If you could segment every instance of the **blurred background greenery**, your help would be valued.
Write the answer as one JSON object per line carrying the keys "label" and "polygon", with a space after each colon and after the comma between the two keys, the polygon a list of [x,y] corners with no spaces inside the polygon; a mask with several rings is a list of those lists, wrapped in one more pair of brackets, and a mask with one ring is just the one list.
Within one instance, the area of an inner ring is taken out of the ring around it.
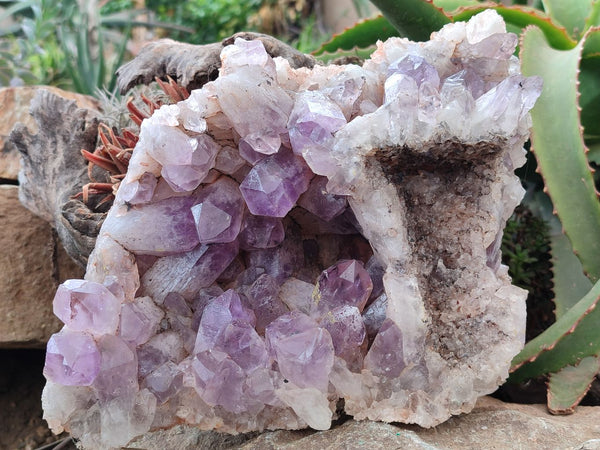
{"label": "blurred background greenery", "polygon": [[68,90],[96,96],[114,92],[116,81],[114,75],[116,68],[133,57],[146,42],[165,37],[196,44],[215,42],[229,36],[238,31],[256,31],[273,35],[305,52],[313,51],[334,32],[352,24],[356,19],[371,14],[373,9],[368,0],[348,0],[344,2],[330,2],[335,5],[329,8],[324,0],[191,0],[183,1],[161,0],[0,0],[0,86],[15,86],[35,84],[52,85]]}

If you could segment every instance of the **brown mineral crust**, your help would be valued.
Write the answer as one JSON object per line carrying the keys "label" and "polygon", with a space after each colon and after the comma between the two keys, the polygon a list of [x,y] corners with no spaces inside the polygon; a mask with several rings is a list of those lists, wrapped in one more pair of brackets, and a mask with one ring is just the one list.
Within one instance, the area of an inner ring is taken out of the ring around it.
{"label": "brown mineral crust", "polygon": [[470,274],[478,274],[485,269],[486,261],[481,255],[475,255],[473,243],[469,241],[471,230],[480,230],[489,213],[480,208],[481,198],[490,194],[494,178],[489,176],[501,170],[499,156],[502,148],[500,143],[481,142],[476,144],[467,144],[456,142],[446,142],[436,145],[426,146],[416,151],[406,146],[380,149],[373,152],[374,157],[387,179],[394,184],[405,205],[408,240],[413,249],[411,266],[419,269],[416,274],[430,321],[428,328],[428,346],[436,351],[449,363],[458,362],[483,351],[488,342],[481,340],[481,327],[494,328],[495,324],[482,319],[483,310],[461,315],[462,303],[467,303],[477,290],[479,279]]}

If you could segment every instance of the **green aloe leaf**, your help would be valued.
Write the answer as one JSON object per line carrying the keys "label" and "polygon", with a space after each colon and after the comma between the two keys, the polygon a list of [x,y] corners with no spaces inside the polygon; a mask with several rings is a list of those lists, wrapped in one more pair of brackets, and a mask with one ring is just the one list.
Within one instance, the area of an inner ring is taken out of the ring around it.
{"label": "green aloe leaf", "polygon": [[512,361],[512,372],[509,382],[519,382],[552,372],[556,372],[566,366],[575,364],[584,357],[600,354],[600,312],[600,308],[596,308],[600,300],[600,282],[597,282],[587,294],[551,326],[538,336],[527,343],[524,348]]}
{"label": "green aloe leaf", "polygon": [[596,375],[600,370],[600,357],[596,356],[591,356],[583,359],[575,366],[569,366],[565,367],[559,371],[550,375],[548,386],[548,395],[547,402],[549,411],[554,414],[571,414],[589,389]]}
{"label": "green aloe leaf", "polygon": [[585,31],[587,20],[592,12],[592,6],[595,0],[581,0],[575,1],[555,0],[543,0],[544,10],[554,21],[565,27],[570,37],[578,41]]}
{"label": "green aloe leaf", "polygon": [[553,207],[549,197],[542,192],[538,191],[527,197],[524,201],[533,212],[547,223],[550,242],[550,251],[552,264],[554,301],[555,305],[555,316],[558,320],[573,306],[591,290],[592,284],[585,275],[580,261],[574,253],[570,242],[563,232],[561,223],[553,213]]}
{"label": "green aloe leaf", "polygon": [[591,11],[590,14],[587,19],[586,24],[586,28],[592,28],[590,27],[600,26],[600,2],[595,1],[592,5]]}
{"label": "green aloe leaf", "polygon": [[376,47],[377,46],[373,45],[365,48],[358,48],[356,47],[350,50],[337,50],[331,53],[329,52],[324,52],[316,56],[317,59],[324,62],[324,63],[328,63],[333,60],[341,58],[348,58],[351,62],[352,58],[357,58],[360,60],[364,60],[368,59],[373,51],[375,51]]}
{"label": "green aloe leaf", "polygon": [[577,85],[580,59],[584,41],[582,40],[574,49],[567,51],[555,50],[549,46],[542,31],[536,27],[530,27],[522,34],[521,47],[522,73],[527,76],[540,75],[544,81],[544,89],[531,113],[533,128],[531,140],[532,148],[538,163],[538,168],[544,179],[547,190],[564,229],[590,280],[595,283],[600,277],[600,239],[595,238],[600,236],[600,205],[596,193],[592,173],[588,164],[579,118]]}
{"label": "green aloe leaf", "polygon": [[433,1],[427,0],[372,0],[373,4],[378,7],[383,14],[398,31],[400,35],[415,41],[425,41],[429,39],[431,33],[438,30],[451,21],[450,17],[440,8],[434,5]]}
{"label": "green aloe leaf", "polygon": [[561,231],[559,221],[554,217],[554,223],[551,227],[550,235],[553,272],[555,314],[556,318],[560,318],[586,294],[591,289],[592,284],[584,274],[581,263],[573,251],[570,241]]}
{"label": "green aloe leaf", "polygon": [[384,16],[379,16],[374,18],[361,21],[341,33],[334,35],[332,39],[324,44],[313,53],[316,57],[325,53],[334,53],[339,50],[350,51],[356,48],[367,48],[372,46],[379,40],[385,40],[393,36],[398,36],[398,32],[389,22]]}
{"label": "green aloe leaf", "polygon": [[453,21],[467,21],[473,16],[487,9],[494,9],[503,17],[509,29],[514,30],[520,30],[533,24],[542,30],[548,41],[553,48],[565,50],[572,49],[578,43],[569,36],[565,28],[555,23],[546,15],[542,11],[535,9],[517,5],[513,6],[504,6],[492,3],[485,3],[480,6],[462,9],[457,13],[452,15]]}
{"label": "green aloe leaf", "polygon": [[444,10],[444,12],[449,13],[456,10],[460,8],[477,6],[481,3],[477,0],[433,0],[433,4],[438,7]]}

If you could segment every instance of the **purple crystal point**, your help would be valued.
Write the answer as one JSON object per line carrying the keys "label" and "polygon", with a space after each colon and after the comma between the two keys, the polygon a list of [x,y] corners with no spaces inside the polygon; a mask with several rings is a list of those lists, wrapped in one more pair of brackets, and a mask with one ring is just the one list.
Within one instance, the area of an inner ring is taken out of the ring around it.
{"label": "purple crystal point", "polygon": [[416,110],[418,103],[418,86],[414,79],[404,74],[399,73],[395,73],[386,79],[384,86],[384,103],[399,103],[405,107],[407,113],[413,113],[413,110]]}
{"label": "purple crystal point", "polygon": [[92,281],[76,280],[68,280],[59,286],[54,299],[53,306],[54,314],[65,323],[69,329],[76,331],[85,331],[94,335],[115,334],[118,325],[121,308],[121,302],[103,285]]}
{"label": "purple crystal point", "polygon": [[333,141],[333,134],[346,124],[346,118],[338,105],[323,93],[314,91],[306,91],[297,95],[295,104],[288,123],[290,141],[295,154],[302,155],[313,172],[322,175],[333,173],[335,166],[335,160],[333,160],[329,149]]}
{"label": "purple crystal point", "polygon": [[174,331],[166,331],[156,335],[147,342],[138,348],[137,352],[138,364],[138,368],[140,377],[144,377],[168,361],[171,361],[177,364],[183,360],[186,355],[182,338]]}
{"label": "purple crystal point", "polygon": [[60,332],[52,335],[48,341],[45,364],[43,374],[47,379],[59,384],[67,386],[88,386],[93,383],[100,369],[101,355],[93,338],[88,334],[63,328]]}
{"label": "purple crystal point", "polygon": [[266,50],[260,39],[251,40],[247,40],[240,38],[235,38],[234,45],[230,45],[224,48],[221,53],[222,65],[222,75],[226,75],[234,72],[237,68],[251,65],[261,67],[271,76],[275,76],[275,65],[273,60]]}
{"label": "purple crystal point", "polygon": [[144,380],[144,386],[148,388],[156,397],[159,402],[163,403],[176,394],[183,386],[183,374],[176,364],[171,361],[167,361],[167,362],[148,374]]}
{"label": "purple crystal point", "polygon": [[[282,143],[281,135],[287,134],[286,125],[293,105],[293,101],[289,93],[278,84],[274,70],[269,74],[269,66],[275,68],[271,58],[267,56],[267,65],[255,64],[244,64],[228,69],[227,62],[228,58],[224,60],[226,75],[218,78],[213,84],[221,109],[239,136],[257,152],[267,154],[272,154],[278,151]],[[228,46],[223,52],[234,51]]]}
{"label": "purple crystal point", "polygon": [[192,362],[192,369],[196,382],[194,387],[203,401],[212,406],[221,406],[226,410],[235,413],[240,413],[246,410],[243,391],[246,377],[242,368],[235,363],[228,355],[220,351],[214,350],[206,350],[196,354]]}
{"label": "purple crystal point", "polygon": [[398,326],[390,319],[385,319],[366,356],[364,362],[364,367],[372,372],[373,374],[392,378],[398,377],[406,365],[403,358],[402,342],[402,333]]}
{"label": "purple crystal point", "polygon": [[148,142],[148,153],[163,166],[161,172],[164,178],[175,191],[190,191],[196,188],[214,165],[215,158],[220,148],[211,137],[205,134],[194,136],[190,136],[179,128],[165,125],[156,125],[152,128],[151,142]]}
{"label": "purple crystal point", "polygon": [[142,278],[141,282],[144,287],[144,295],[150,295],[156,303],[162,304],[166,295],[172,292],[178,292],[188,300],[193,298],[201,288],[209,287],[230,264],[238,254],[238,243],[234,241],[229,243],[200,245],[191,251],[180,255],[167,256],[160,258],[147,270]]}
{"label": "purple crystal point", "polygon": [[372,302],[384,292],[383,277],[385,273],[385,268],[384,268],[376,255],[373,255],[366,263],[365,267],[372,281],[373,287],[369,299],[368,303]]}
{"label": "purple crystal point", "polygon": [[479,97],[475,103],[474,117],[482,119],[473,121],[473,126],[476,130],[484,126],[484,120],[481,116],[482,112],[485,112],[486,121],[490,120],[494,121],[493,127],[487,128],[501,132],[512,131],[515,125],[533,106],[538,95],[541,91],[543,82],[541,77],[530,77],[526,78],[520,75],[513,75],[503,80],[497,85]]}
{"label": "purple crystal point", "polygon": [[118,192],[121,200],[133,204],[137,204],[148,203],[152,199],[158,180],[152,173],[146,172],[138,180],[134,180],[130,182],[122,182],[119,186]]}
{"label": "purple crystal point", "polygon": [[298,311],[293,311],[280,317],[268,326],[265,333],[267,345],[270,355],[277,363],[281,374],[289,381],[302,388],[316,388],[326,393],[329,382],[329,374],[333,366],[334,350],[331,337],[327,331],[319,326],[312,318]]}
{"label": "purple crystal point", "polygon": [[290,237],[277,247],[271,248],[253,250],[246,253],[246,266],[264,270],[264,272],[275,278],[278,282],[282,282],[304,266],[304,261],[302,245],[300,241]]}
{"label": "purple crystal point", "polygon": [[98,348],[101,354],[101,365],[98,374],[93,383],[93,387],[102,401],[119,397],[129,397],[134,395],[138,389],[137,375],[138,371],[138,365],[136,355],[122,339],[113,335],[103,335],[98,342]]}
{"label": "purple crystal point", "polygon": [[387,314],[387,295],[382,292],[371,304],[367,306],[362,315],[366,329],[368,338],[372,341],[379,331]]}
{"label": "purple crystal point", "polygon": [[252,214],[277,217],[283,217],[291,210],[302,193],[306,191],[313,174],[303,161],[288,150],[283,149],[278,153],[266,158],[253,167],[241,184],[240,189],[249,209]]}
{"label": "purple crystal point", "polygon": [[239,244],[241,249],[246,250],[260,249],[276,247],[283,242],[285,235],[284,227],[281,219],[277,217],[262,216],[258,216],[251,214],[247,214],[244,219],[239,236]]}
{"label": "purple crystal point", "polygon": [[217,338],[214,348],[225,353],[238,365],[246,372],[250,372],[258,367],[269,368],[269,357],[266,350],[265,342],[258,334],[253,325],[247,322],[239,321],[234,321],[226,325]]}
{"label": "purple crystal point", "polygon": [[324,314],[336,308],[343,306],[353,306],[357,307],[359,311],[362,311],[371,293],[373,287],[372,282],[368,273],[361,262],[354,260],[342,260],[329,268],[322,272],[317,282],[317,290],[313,298],[313,314]]}
{"label": "purple crystal point", "polygon": [[174,191],[192,191],[202,182],[214,165],[216,156],[220,148],[212,138],[205,133],[194,138],[191,142],[191,149],[188,162],[178,162],[184,158],[169,160],[163,163],[161,174]]}
{"label": "purple crystal point", "polygon": [[336,355],[346,360],[350,365],[356,369],[360,369],[363,355],[361,351],[361,346],[365,343],[366,329],[361,315],[357,307],[348,305],[336,308],[324,315],[318,323],[328,331],[331,336]]}
{"label": "purple crystal point", "polygon": [[258,333],[264,334],[265,327],[278,317],[290,311],[288,309],[279,297],[279,285],[275,279],[266,273],[261,275],[249,286],[242,286],[237,289],[242,289],[247,299],[250,306],[256,314],[256,329]]}
{"label": "purple crystal point", "polygon": [[336,217],[344,212],[348,204],[346,197],[336,195],[328,193],[327,188],[328,178],[317,175],[311,182],[308,190],[298,199],[298,205],[309,211],[325,221],[329,221]]}
{"label": "purple crystal point", "polygon": [[[467,68],[453,74],[444,79],[440,92],[442,102],[446,104],[452,101],[460,101],[465,102],[465,87],[471,95],[473,99],[476,99],[484,93],[485,89],[485,83],[477,73]],[[472,105],[466,105],[471,108],[472,108]]]}
{"label": "purple crystal point", "polygon": [[425,81],[429,82],[433,87],[437,89],[440,83],[440,79],[437,70],[422,57],[415,55],[409,54],[394,62],[388,67],[388,77],[395,73],[398,73],[406,75],[414,79],[418,86]]}
{"label": "purple crystal point", "polygon": [[229,175],[233,175],[245,165],[246,161],[240,156],[240,152],[235,148],[231,146],[224,146],[218,154],[216,158],[215,165],[215,169],[222,173]]}
{"label": "purple crystal point", "polygon": [[103,232],[109,235],[126,249],[136,253],[158,255],[170,254],[189,251],[199,244],[198,235],[191,209],[196,202],[194,195],[189,197],[172,197],[144,205],[134,206],[129,208],[124,205],[117,210],[113,209],[111,219],[103,227]]}
{"label": "purple crystal point", "polygon": [[200,242],[205,244],[212,243],[226,243],[235,240],[240,230],[243,215],[244,205],[237,183],[227,177],[220,177],[217,181],[201,190],[198,196],[199,203],[191,208],[194,217]]}
{"label": "purple crystal point", "polygon": [[[513,55],[519,40],[517,35],[513,33],[495,33],[473,44],[466,42],[462,42],[459,46],[458,51],[462,57],[468,60],[474,59],[495,60],[507,60]],[[484,61],[478,61],[481,68],[489,70]]]}
{"label": "purple crystal point", "polygon": [[239,151],[239,155],[244,161],[249,163],[252,165],[256,165],[260,161],[264,159],[268,156],[266,153],[262,153],[255,151],[251,144],[244,139],[240,139],[238,146]]}
{"label": "purple crystal point", "polygon": [[256,318],[254,312],[242,304],[240,297],[236,291],[230,289],[218,297],[214,298],[204,309],[199,326],[194,353],[198,353],[208,349],[214,348],[216,342],[219,335],[228,325],[234,321],[251,324],[253,327],[256,323]]}
{"label": "purple crystal point", "polygon": [[132,302],[123,304],[120,321],[119,332],[119,336],[127,342],[135,346],[143,344],[156,334],[160,322],[163,317],[164,313],[153,301],[150,297],[139,297]]}

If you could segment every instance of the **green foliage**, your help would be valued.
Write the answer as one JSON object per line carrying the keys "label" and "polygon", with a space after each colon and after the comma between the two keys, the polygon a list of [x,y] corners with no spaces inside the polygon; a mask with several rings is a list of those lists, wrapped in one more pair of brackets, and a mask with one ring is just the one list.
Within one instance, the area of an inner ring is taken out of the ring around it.
{"label": "green foliage", "polygon": [[[371,0],[383,13],[384,17],[358,24],[356,28],[345,31],[317,50],[316,54],[326,53],[331,57],[366,48],[394,33],[415,40],[423,40],[446,23],[465,20],[486,9],[494,9],[504,18],[508,30],[520,34],[520,55],[523,73],[528,76],[539,75],[544,79],[544,91],[531,113],[533,122],[531,145],[542,180],[528,200],[528,205],[539,217],[549,223],[550,251],[552,260],[556,322],[530,341],[514,360],[511,381],[520,381],[546,374],[550,376],[548,400],[551,411],[558,413],[572,412],[599,371],[598,360],[600,353],[600,308],[596,308],[600,298],[600,204],[596,190],[600,177],[592,171],[590,165],[600,165],[600,27],[600,2],[589,0],[546,0],[531,2],[520,1],[496,3],[470,0]],[[507,225],[504,248],[515,282],[528,287],[539,277],[534,265],[539,262],[538,250],[544,250],[542,240],[519,234],[523,224],[517,220]],[[534,234],[538,225],[529,224]]]}
{"label": "green foliage", "polygon": [[526,333],[527,340],[531,340],[542,332],[554,322],[554,305],[550,299],[552,295],[552,281],[550,256],[549,254],[551,239],[549,226],[546,220],[537,216],[528,208],[524,205],[520,205],[508,221],[504,233],[502,243],[502,260],[509,268],[509,273],[514,284],[528,290],[527,307],[528,311]]}
{"label": "green foliage", "polygon": [[140,21],[136,18],[145,10],[131,11],[131,2],[127,0],[113,0],[105,4],[101,10],[91,7],[83,12],[76,0],[22,0],[12,1],[0,0],[0,6],[8,5],[0,14],[0,20],[9,20],[13,24],[0,32],[0,85],[41,84],[53,85],[86,94],[95,95],[102,90],[114,91],[116,83],[115,71],[123,62],[131,28],[135,25],[169,27],[182,32],[190,32],[187,28],[151,21]]}
{"label": "green foliage", "polygon": [[174,23],[188,27],[193,30],[191,35],[183,36],[177,33],[170,34],[171,38],[178,39],[184,37],[186,42],[201,44],[218,41],[239,31],[247,31],[253,29],[249,24],[249,19],[258,9],[263,2],[259,0],[189,0],[185,2],[174,2],[170,0],[146,0],[146,7],[155,12],[161,21]]}

